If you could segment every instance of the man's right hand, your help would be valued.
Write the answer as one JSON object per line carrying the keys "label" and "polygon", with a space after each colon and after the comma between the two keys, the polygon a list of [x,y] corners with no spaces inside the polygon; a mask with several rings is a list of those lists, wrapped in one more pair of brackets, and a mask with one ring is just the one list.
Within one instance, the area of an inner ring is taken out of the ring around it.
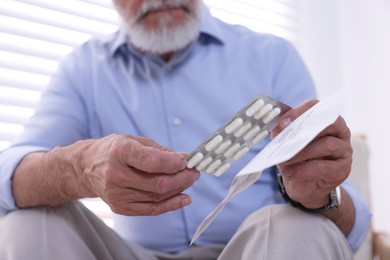
{"label": "man's right hand", "polygon": [[101,197],[115,213],[130,216],[157,215],[183,207],[191,203],[191,198],[182,192],[193,184],[200,176],[199,172],[186,168],[186,157],[184,153],[173,152],[149,139],[127,135],[112,135],[99,139],[83,140],[67,146],[55,148],[47,152],[34,152],[25,156],[16,169],[12,181],[12,186],[16,205],[21,208],[37,206],[57,206],[79,198],[90,197]]}
{"label": "man's right hand", "polygon": [[191,198],[182,192],[193,184],[199,177],[199,172],[185,168],[187,162],[184,154],[171,151],[146,138],[135,137],[127,135],[111,135],[93,142],[83,153],[83,179],[87,186],[108,204],[114,212],[119,214],[139,216],[144,215],[158,215],[170,211],[178,209],[191,203]]}

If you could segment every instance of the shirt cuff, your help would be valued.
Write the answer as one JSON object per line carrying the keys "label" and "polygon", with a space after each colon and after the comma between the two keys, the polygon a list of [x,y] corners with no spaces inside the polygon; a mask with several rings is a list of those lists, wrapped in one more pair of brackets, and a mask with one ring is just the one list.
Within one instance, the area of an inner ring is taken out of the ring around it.
{"label": "shirt cuff", "polygon": [[349,181],[348,181],[341,185],[350,196],[352,200],[355,210],[355,220],[354,225],[351,231],[347,237],[347,239],[354,253],[358,250],[360,246],[365,240],[370,228],[370,220],[372,215],[363,198],[357,190],[349,184]]}
{"label": "shirt cuff", "polygon": [[31,146],[16,146],[5,150],[0,153],[0,215],[6,214],[10,211],[17,209],[14,198],[12,190],[12,184],[11,180],[15,170],[20,161],[28,154],[33,152],[48,151],[49,149],[45,147]]}

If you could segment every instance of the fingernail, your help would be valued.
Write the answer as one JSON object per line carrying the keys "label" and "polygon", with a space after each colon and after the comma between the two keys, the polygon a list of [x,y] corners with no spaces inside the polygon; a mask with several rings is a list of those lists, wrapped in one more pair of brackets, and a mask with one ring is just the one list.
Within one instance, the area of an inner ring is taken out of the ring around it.
{"label": "fingernail", "polygon": [[188,157],[186,156],[190,153],[186,152],[178,152],[185,157]]}
{"label": "fingernail", "polygon": [[292,121],[290,118],[285,118],[281,120],[281,124],[280,124],[283,129],[287,127]]}
{"label": "fingernail", "polygon": [[184,158],[181,160],[180,169],[183,169],[187,167],[187,160]]}
{"label": "fingernail", "polygon": [[191,204],[192,201],[190,197],[186,196],[183,196],[181,202],[182,207],[186,206],[190,204]]}
{"label": "fingernail", "polygon": [[199,172],[195,172],[193,178],[194,183],[196,181],[200,178],[200,173]]}

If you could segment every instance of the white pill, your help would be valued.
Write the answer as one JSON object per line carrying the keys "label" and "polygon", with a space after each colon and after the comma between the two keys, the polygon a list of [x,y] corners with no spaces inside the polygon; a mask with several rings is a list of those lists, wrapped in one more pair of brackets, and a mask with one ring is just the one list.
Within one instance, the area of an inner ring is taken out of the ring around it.
{"label": "white pill", "polygon": [[261,99],[259,99],[253,103],[246,111],[245,113],[248,117],[252,117],[264,104],[264,101]]}
{"label": "white pill", "polygon": [[241,145],[238,143],[236,143],[234,144],[228,148],[224,154],[225,157],[230,157],[239,149]]}
{"label": "white pill", "polygon": [[265,114],[269,113],[273,108],[272,104],[267,104],[261,108],[254,116],[254,118],[258,120],[258,119],[262,118]]}
{"label": "white pill", "polygon": [[206,169],[205,171],[209,173],[213,173],[215,169],[219,167],[221,165],[222,161],[220,159],[216,159],[218,160],[213,161]]}
{"label": "white pill", "polygon": [[220,144],[214,151],[216,154],[220,154],[224,152],[232,143],[232,141],[230,140],[226,140]]}
{"label": "white pill", "polygon": [[218,168],[216,170],[214,174],[216,176],[221,176],[224,172],[230,168],[231,164],[229,163],[225,163]]}
{"label": "white pill", "polygon": [[196,170],[201,171],[211,163],[213,159],[211,156],[209,156],[204,159],[196,166]]}
{"label": "white pill", "polygon": [[270,123],[273,119],[274,119],[281,113],[281,109],[279,107],[275,107],[275,108],[263,117],[263,122],[266,124]]}
{"label": "white pill", "polygon": [[233,155],[233,159],[236,160],[238,160],[249,151],[249,147],[246,147],[246,146],[242,148]]}
{"label": "white pill", "polygon": [[206,151],[208,151],[208,152],[213,150],[214,148],[218,146],[221,141],[222,143],[223,137],[220,135],[218,135],[216,136],[206,143],[204,147],[205,147]]}
{"label": "white pill", "polygon": [[236,137],[240,137],[244,134],[250,129],[252,125],[250,121],[245,122],[240,128],[239,128],[235,131],[234,136]]}
{"label": "white pill", "polygon": [[260,132],[260,126],[256,125],[254,126],[250,129],[248,131],[243,137],[244,140],[247,141],[253,138],[256,134]]}
{"label": "white pill", "polygon": [[262,140],[267,136],[268,136],[269,132],[267,129],[265,129],[263,130],[252,139],[252,143],[255,144],[256,144]]}
{"label": "white pill", "polygon": [[196,165],[202,160],[204,156],[201,152],[198,152],[192,156],[188,161],[187,164],[187,168],[192,168]]}
{"label": "white pill", "polygon": [[243,119],[239,117],[237,118],[236,118],[230,123],[225,127],[225,131],[228,135],[229,134],[233,132],[239,127],[243,124]]}

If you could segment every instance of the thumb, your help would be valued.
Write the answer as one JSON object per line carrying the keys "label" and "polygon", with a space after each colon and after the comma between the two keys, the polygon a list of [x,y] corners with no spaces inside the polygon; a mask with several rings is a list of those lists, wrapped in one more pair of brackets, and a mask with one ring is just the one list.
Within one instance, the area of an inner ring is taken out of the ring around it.
{"label": "thumb", "polygon": [[279,118],[278,125],[272,130],[271,134],[271,138],[273,138],[277,135],[284,129],[292,122],[320,101],[316,100],[310,100],[305,102],[299,106],[295,108],[291,109],[286,112]]}

